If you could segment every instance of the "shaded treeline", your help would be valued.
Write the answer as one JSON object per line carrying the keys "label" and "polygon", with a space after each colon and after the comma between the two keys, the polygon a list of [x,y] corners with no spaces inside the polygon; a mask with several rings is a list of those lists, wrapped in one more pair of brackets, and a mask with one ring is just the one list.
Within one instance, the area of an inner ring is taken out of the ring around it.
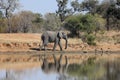
{"label": "shaded treeline", "polygon": [[[16,33],[20,32],[24,33],[33,32],[31,33],[41,32],[47,30],[52,30],[56,31],[57,30],[66,29],[74,36],[80,36],[79,32],[84,32],[88,34],[102,30],[120,30],[120,0],[102,0],[104,1],[96,0],[84,0],[81,2],[78,1],[80,0],[72,0],[70,3],[70,0],[56,0],[58,8],[55,12],[56,13],[46,13],[45,15],[41,15],[41,13],[36,13],[29,11],[23,11],[16,13],[14,13],[16,9],[21,8],[19,7],[23,4],[20,4],[19,0],[0,0],[0,32],[3,33]],[[66,5],[70,4],[70,6],[69,7]]]}

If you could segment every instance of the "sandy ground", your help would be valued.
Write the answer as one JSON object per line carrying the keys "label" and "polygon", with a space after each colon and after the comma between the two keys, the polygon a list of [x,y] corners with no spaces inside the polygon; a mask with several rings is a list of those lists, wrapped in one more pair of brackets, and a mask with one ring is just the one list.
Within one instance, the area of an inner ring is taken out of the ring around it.
{"label": "sandy ground", "polygon": [[[28,34],[19,33],[17,34],[0,34],[0,66],[1,64],[0,69],[2,69],[7,68],[5,69],[15,68],[19,69],[20,68],[31,67],[38,66],[42,64],[41,57],[40,59],[39,55],[44,54],[47,52],[41,51],[39,51],[39,44],[41,44],[40,35],[41,34],[34,34],[26,33]],[[113,42],[97,42],[97,46],[90,46],[85,43],[82,42],[81,39],[73,39],[69,38],[68,41],[68,47],[65,51],[65,49],[63,49],[64,53],[73,51],[73,54],[70,54],[69,57],[67,53],[67,57],[72,60],[69,60],[69,62],[80,62],[86,60],[91,56],[92,57],[96,56],[97,58],[95,59],[104,58],[111,59],[120,58],[120,43],[116,44]],[[106,53],[110,53],[112,50],[113,52],[115,51],[118,53],[116,54],[103,54],[101,57],[101,54],[98,54],[97,56],[94,54],[89,54],[88,55],[89,51],[95,52],[96,49],[98,53],[102,53],[102,51]],[[52,52],[52,47],[53,49],[53,43],[50,43],[47,48],[48,48],[47,53],[56,53],[57,52]],[[82,54],[76,55],[74,53],[74,51],[79,51],[86,54]],[[111,33],[111,35],[109,34],[105,34],[110,37],[112,37],[111,36],[120,34],[120,33]],[[65,42],[63,39],[62,42],[63,47],[65,47]],[[56,51],[59,51],[59,48],[58,45]],[[79,60],[73,60],[74,58]]]}

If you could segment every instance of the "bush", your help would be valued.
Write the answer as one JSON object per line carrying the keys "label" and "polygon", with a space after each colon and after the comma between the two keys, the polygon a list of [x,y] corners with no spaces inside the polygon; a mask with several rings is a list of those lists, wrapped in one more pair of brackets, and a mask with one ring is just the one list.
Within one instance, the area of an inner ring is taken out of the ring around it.
{"label": "bush", "polygon": [[87,43],[90,45],[96,45],[95,41],[94,43],[95,39],[95,36],[90,34],[90,35],[87,36]]}
{"label": "bush", "polygon": [[82,36],[82,41],[87,43],[89,45],[96,45],[95,40],[95,38],[96,40],[95,35],[86,33],[83,35]]}
{"label": "bush", "polygon": [[105,21],[102,17],[98,15],[94,15],[94,16],[89,14],[85,14],[85,15],[80,14],[78,15],[74,15],[66,19],[66,23],[65,23],[64,27],[71,32],[71,34],[75,36],[79,36],[79,32],[85,32],[89,34],[90,34],[99,30],[103,29],[104,26],[105,28]]}
{"label": "bush", "polygon": [[0,33],[5,33],[7,30],[7,23],[6,19],[0,19]]}
{"label": "bush", "polygon": [[[78,34],[78,31],[82,28],[82,24],[80,24],[80,22],[78,18],[76,17],[78,16],[73,16],[69,17],[66,21],[66,22],[64,26],[67,30],[69,30],[72,37],[75,36],[79,35]],[[81,17],[80,15],[79,17]]]}

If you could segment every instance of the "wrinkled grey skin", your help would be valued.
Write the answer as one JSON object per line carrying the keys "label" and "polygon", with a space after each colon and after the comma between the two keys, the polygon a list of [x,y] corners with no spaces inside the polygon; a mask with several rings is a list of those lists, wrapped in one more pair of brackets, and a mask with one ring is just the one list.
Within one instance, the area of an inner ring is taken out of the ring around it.
{"label": "wrinkled grey skin", "polygon": [[68,44],[67,36],[64,32],[58,31],[60,32],[49,31],[44,32],[41,36],[42,44],[42,46],[40,46],[40,50],[44,47],[44,50],[46,50],[45,46],[46,47],[48,43],[54,43],[53,52],[58,44],[59,46],[61,51],[62,51],[61,40],[62,39],[64,39],[66,41],[65,48],[66,50],[67,48],[67,42]]}

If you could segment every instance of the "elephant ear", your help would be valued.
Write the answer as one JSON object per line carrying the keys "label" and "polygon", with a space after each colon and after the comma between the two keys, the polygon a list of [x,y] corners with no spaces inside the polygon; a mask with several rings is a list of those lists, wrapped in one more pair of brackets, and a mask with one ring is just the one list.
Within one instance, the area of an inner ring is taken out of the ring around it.
{"label": "elephant ear", "polygon": [[57,36],[60,40],[62,37],[62,32],[58,32]]}

